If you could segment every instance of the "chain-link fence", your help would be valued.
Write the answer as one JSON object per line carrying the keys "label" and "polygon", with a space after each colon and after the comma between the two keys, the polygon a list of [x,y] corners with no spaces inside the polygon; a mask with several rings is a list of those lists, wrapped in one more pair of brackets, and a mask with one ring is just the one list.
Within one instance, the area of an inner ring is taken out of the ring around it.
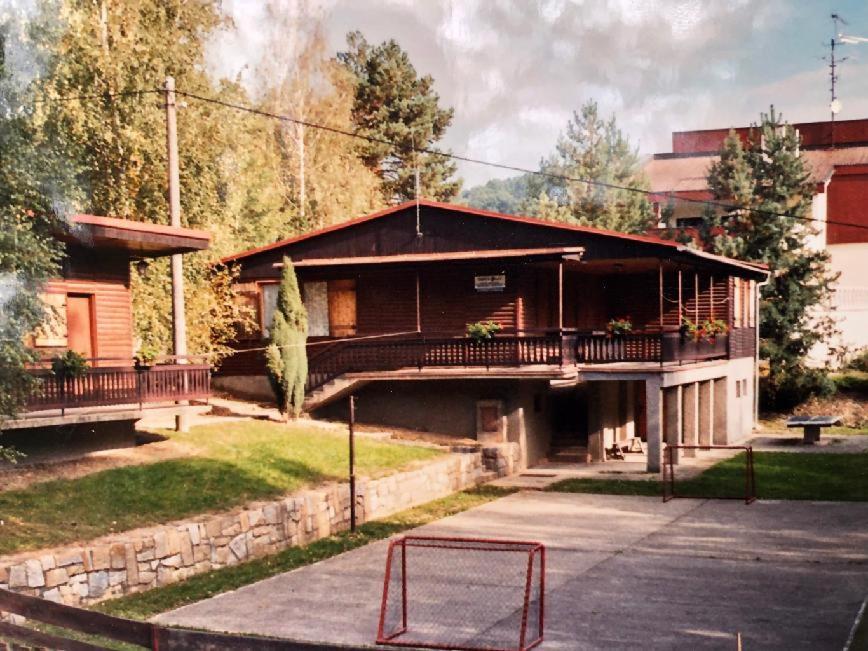
{"label": "chain-link fence", "polygon": [[543,638],[545,550],[540,543],[473,539],[408,536],[394,540],[389,546],[377,643],[399,646],[475,651],[515,650],[520,651],[535,647]]}

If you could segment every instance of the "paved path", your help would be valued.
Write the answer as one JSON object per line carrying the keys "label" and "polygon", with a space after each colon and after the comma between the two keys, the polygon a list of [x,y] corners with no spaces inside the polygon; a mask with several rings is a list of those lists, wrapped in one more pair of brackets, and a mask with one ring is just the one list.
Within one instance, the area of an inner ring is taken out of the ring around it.
{"label": "paved path", "polygon": [[[741,631],[746,649],[841,649],[868,585],[868,504],[763,501],[747,506],[739,502],[678,500],[664,504],[654,498],[528,492],[517,494],[420,528],[425,534],[539,540],[548,546],[546,601],[546,640],[540,649],[735,649],[735,634]],[[158,621],[182,626],[367,646],[374,640],[382,585],[386,545],[385,541],[159,616]]]}

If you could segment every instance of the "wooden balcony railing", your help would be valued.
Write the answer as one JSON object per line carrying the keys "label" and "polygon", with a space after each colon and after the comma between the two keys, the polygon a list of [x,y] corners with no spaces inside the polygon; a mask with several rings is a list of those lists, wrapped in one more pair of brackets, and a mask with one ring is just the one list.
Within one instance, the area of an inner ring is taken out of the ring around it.
{"label": "wooden balcony railing", "polygon": [[[314,389],[345,373],[387,371],[405,368],[444,367],[479,367],[537,365],[559,365],[564,357],[564,338],[557,335],[498,337],[490,340],[478,341],[464,337],[444,337],[350,342],[341,342],[318,354],[312,354],[309,358],[308,390]],[[571,357],[571,351],[566,351],[567,357]]]}
{"label": "wooden balcony railing", "polygon": [[139,369],[133,366],[92,366],[84,376],[76,378],[61,378],[45,368],[35,368],[30,371],[39,381],[39,387],[27,402],[26,411],[30,412],[92,407],[103,407],[119,405],[137,405],[141,408],[148,403],[153,403],[206,398],[210,396],[210,364],[162,364]]}
{"label": "wooden balcony railing", "polygon": [[659,363],[697,361],[726,357],[728,348],[726,335],[718,336],[714,342],[685,339],[676,332],[668,333],[633,333],[615,336],[597,333],[565,334],[552,333],[532,336],[498,336],[490,340],[478,341],[465,337],[424,337],[409,339],[344,341],[309,348],[308,390],[314,389],[345,373],[390,371],[408,368],[449,367],[482,367],[540,365],[600,364],[624,362],[652,362]]}

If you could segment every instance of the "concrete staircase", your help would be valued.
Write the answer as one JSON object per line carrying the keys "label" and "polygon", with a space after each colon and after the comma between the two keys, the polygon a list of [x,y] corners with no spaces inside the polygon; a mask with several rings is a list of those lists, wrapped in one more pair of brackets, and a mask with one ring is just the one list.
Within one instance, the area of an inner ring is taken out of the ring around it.
{"label": "concrete staircase", "polygon": [[341,375],[307,393],[303,405],[303,411],[309,412],[348,395],[353,391],[368,383],[366,380],[361,380]]}

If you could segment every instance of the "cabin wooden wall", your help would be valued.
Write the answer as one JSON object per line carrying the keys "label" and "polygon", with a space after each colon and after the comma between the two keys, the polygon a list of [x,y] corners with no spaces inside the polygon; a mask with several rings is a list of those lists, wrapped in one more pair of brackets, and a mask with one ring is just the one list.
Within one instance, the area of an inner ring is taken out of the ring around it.
{"label": "cabin wooden wall", "polygon": [[[72,294],[92,295],[95,338],[94,356],[102,358],[117,358],[129,361],[133,354],[133,325],[130,288],[130,264],[127,254],[115,254],[105,251],[81,250],[71,247],[64,265],[63,277],[51,280],[46,285],[44,293],[57,295]],[[66,346],[34,346],[39,352],[49,357],[66,350]]]}

